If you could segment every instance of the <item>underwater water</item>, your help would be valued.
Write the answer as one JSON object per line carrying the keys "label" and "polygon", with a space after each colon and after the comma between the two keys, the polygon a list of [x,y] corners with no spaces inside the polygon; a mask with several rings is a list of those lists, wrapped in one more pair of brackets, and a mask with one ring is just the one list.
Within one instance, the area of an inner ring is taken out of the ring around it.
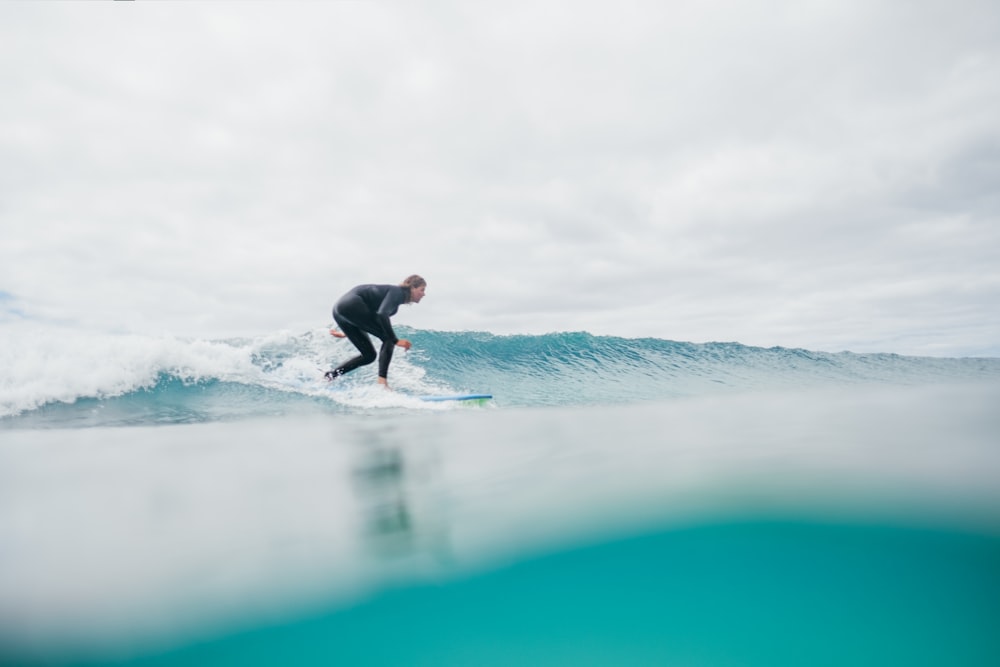
{"label": "underwater water", "polygon": [[[405,330],[415,349],[395,355],[389,392],[375,387],[373,366],[326,384],[320,372],[352,355],[350,345],[319,330],[222,341],[63,331],[5,324],[0,377],[0,664],[49,665],[335,664],[356,665],[996,665],[1000,656],[1000,360],[841,353],[565,334],[522,336]],[[494,400],[474,405],[421,402],[416,395],[488,391]]]}

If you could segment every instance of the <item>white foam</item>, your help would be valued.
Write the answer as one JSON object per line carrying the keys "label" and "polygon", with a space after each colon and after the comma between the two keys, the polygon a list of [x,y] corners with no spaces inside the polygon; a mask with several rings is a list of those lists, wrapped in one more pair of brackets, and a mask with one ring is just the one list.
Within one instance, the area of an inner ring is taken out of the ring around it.
{"label": "white foam", "polygon": [[185,340],[170,336],[150,336],[131,334],[112,334],[26,323],[3,324],[4,344],[0,352],[0,416],[10,416],[53,402],[72,402],[82,397],[110,397],[153,386],[160,373],[168,373],[184,380],[196,381],[207,378],[234,380],[246,379],[258,372],[252,364],[250,347],[200,340]]}
{"label": "white foam", "polygon": [[413,398],[412,394],[447,393],[451,389],[426,382],[424,370],[410,361],[402,350],[394,355],[390,380],[394,393],[376,385],[375,365],[366,366],[330,385],[322,379],[321,371],[358,354],[349,341],[331,338],[325,328],[298,334],[283,330],[251,338],[218,341],[180,338],[168,335],[117,334],[21,322],[2,324],[4,344],[0,351],[0,417],[12,416],[55,402],[71,403],[81,398],[111,398],[154,386],[163,374],[191,383],[211,379],[324,398],[351,408],[385,408],[442,409]]}

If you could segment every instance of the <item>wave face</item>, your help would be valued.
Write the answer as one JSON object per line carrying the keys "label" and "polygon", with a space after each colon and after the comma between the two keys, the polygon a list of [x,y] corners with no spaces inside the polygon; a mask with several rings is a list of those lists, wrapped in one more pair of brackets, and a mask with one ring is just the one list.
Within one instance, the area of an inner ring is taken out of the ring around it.
{"label": "wave face", "polygon": [[647,338],[631,339],[576,333],[501,336],[482,332],[440,332],[399,328],[415,345],[408,354],[397,349],[389,375],[395,393],[374,387],[375,364],[327,384],[320,373],[356,354],[349,342],[330,337],[325,329],[301,333],[281,332],[250,338],[211,340],[70,331],[8,326],[9,343],[0,354],[0,366],[7,369],[0,383],[0,426],[26,427],[191,423],[319,410],[352,413],[374,410],[455,410],[457,405],[424,403],[415,395],[466,392],[494,393],[493,407],[618,404],[729,392],[781,390],[864,384],[914,385],[1000,379],[1000,359],[943,359],[880,354],[826,353],[797,349],[752,347],[736,343],[689,343]]}
{"label": "wave face", "polygon": [[427,352],[421,364],[431,376],[457,386],[476,380],[470,388],[492,390],[509,403],[559,405],[627,402],[699,395],[728,391],[768,390],[848,384],[883,383],[906,385],[976,379],[1000,379],[1000,359],[951,359],[908,357],[891,354],[824,353],[799,349],[751,347],[737,343],[688,343],[648,338],[636,339],[596,336],[585,333],[557,333],[538,336],[497,336],[485,333],[426,333],[413,334]]}

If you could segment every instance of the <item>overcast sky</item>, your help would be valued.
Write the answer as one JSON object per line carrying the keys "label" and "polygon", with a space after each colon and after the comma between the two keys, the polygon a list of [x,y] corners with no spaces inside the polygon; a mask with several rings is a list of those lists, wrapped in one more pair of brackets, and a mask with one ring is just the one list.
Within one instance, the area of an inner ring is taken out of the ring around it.
{"label": "overcast sky", "polygon": [[993,0],[898,1],[642,2],[140,2],[3,2],[0,10],[0,321],[32,320],[144,333],[218,337],[323,327],[335,298],[357,283],[395,283],[416,272],[430,283],[423,303],[401,310],[393,322],[424,329],[533,333],[556,331],[843,350],[942,355],[1000,355],[1000,6]]}

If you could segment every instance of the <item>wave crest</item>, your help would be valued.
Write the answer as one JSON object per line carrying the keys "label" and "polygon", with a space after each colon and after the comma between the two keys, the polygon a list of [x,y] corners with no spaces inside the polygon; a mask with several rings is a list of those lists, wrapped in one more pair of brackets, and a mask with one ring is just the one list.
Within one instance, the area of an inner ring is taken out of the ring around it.
{"label": "wave crest", "polygon": [[[399,328],[414,344],[412,352],[395,354],[390,381],[402,394],[492,392],[500,405],[579,405],[654,400],[709,393],[867,383],[916,384],[932,382],[1000,379],[1000,360],[920,358],[886,354],[825,353],[799,349],[750,347],[737,343],[691,343],[647,338],[633,339],[569,332],[540,335],[496,335],[484,332],[443,332]],[[348,341],[330,338],[325,328],[301,333],[283,331],[257,337],[217,340],[86,332],[24,325],[5,326],[6,344],[0,354],[0,417],[9,417],[62,405],[77,405],[77,412],[107,407],[109,401],[141,421],[210,419],[222,415],[272,414],[298,406],[321,404],[349,410],[401,406],[398,400],[387,403],[362,391],[374,382],[374,365],[340,378],[332,387],[321,381],[321,372],[357,353]]]}

